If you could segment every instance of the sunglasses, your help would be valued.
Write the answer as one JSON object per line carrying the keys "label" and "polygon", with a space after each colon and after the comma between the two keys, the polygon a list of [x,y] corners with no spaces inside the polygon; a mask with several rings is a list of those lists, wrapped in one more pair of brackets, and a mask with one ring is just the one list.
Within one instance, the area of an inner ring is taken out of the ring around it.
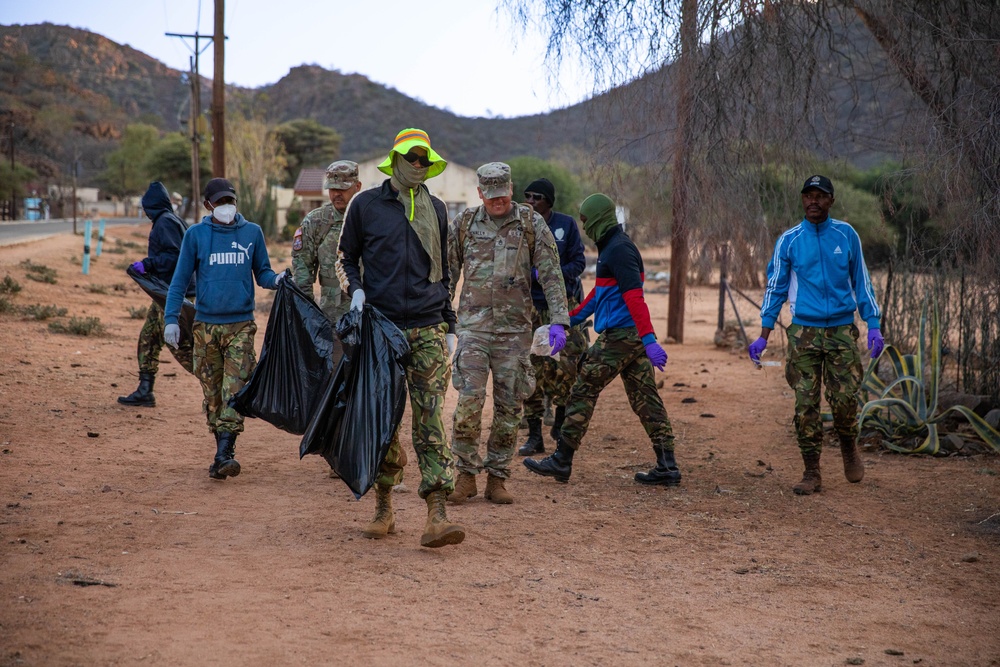
{"label": "sunglasses", "polygon": [[427,168],[432,164],[428,156],[416,154],[415,152],[411,151],[406,154],[402,155],[402,159],[411,164],[416,162],[420,164],[420,166]]}
{"label": "sunglasses", "polygon": [[525,192],[524,195],[525,200],[537,200],[539,201],[545,199],[543,195],[535,193],[529,192]]}

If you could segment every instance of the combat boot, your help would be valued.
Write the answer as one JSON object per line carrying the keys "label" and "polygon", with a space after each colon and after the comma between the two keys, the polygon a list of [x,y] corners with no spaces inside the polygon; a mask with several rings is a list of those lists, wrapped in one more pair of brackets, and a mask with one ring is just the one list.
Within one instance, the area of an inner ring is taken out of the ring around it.
{"label": "combat boot", "polygon": [[565,406],[557,406],[555,409],[555,413],[554,418],[550,432],[551,437],[556,441],[558,441],[561,433],[561,429],[565,418]]}
{"label": "combat boot", "polygon": [[458,524],[450,523],[446,515],[445,503],[446,497],[445,491],[440,489],[430,493],[426,499],[428,510],[428,515],[424,533],[421,537],[420,544],[424,547],[436,548],[460,543],[464,540],[465,534],[464,528]]}
{"label": "combat boot", "polygon": [[675,460],[674,451],[665,449],[661,447],[653,447],[657,457],[657,462],[656,467],[647,472],[640,472],[635,474],[634,478],[637,482],[648,485],[677,486],[681,480],[681,474]]}
{"label": "combat boot", "polygon": [[794,493],[798,495],[808,495],[821,492],[821,486],[820,453],[816,452],[802,455],[805,466],[805,470],[801,481],[793,487]]}
{"label": "combat boot", "polygon": [[150,372],[140,372],[138,388],[134,392],[127,396],[122,396],[117,399],[120,404],[132,406],[149,407],[155,407],[155,397],[153,393],[153,387],[155,378],[155,374]]}
{"label": "combat boot", "polygon": [[845,478],[852,483],[857,483],[863,480],[865,472],[864,465],[853,438],[841,436],[840,443],[843,460]]}
{"label": "combat boot", "polygon": [[391,501],[392,485],[376,484],[376,512],[373,519],[363,531],[363,537],[375,539],[383,539],[389,534],[395,534],[395,527],[394,514]]}
{"label": "combat boot", "polygon": [[476,483],[476,477],[474,474],[460,471],[453,491],[447,495],[447,500],[455,504],[461,504],[478,494]]}
{"label": "combat boot", "polygon": [[505,487],[505,479],[488,473],[487,486],[484,495],[485,499],[496,504],[512,504],[514,501],[513,497]]}
{"label": "combat boot", "polygon": [[518,449],[518,455],[523,456],[531,456],[545,452],[544,443],[542,432],[542,423],[540,419],[536,418],[528,418],[528,438],[524,445]]}
{"label": "combat boot", "polygon": [[214,479],[224,479],[227,477],[234,477],[239,475],[241,471],[240,463],[234,458],[235,450],[236,433],[228,432],[216,432],[217,448],[217,452],[214,460],[209,469],[209,476]]}
{"label": "combat boot", "polygon": [[555,451],[551,456],[538,460],[527,458],[523,460],[524,465],[531,471],[540,475],[553,477],[559,483],[567,483],[571,474],[573,457],[575,452],[560,437]]}

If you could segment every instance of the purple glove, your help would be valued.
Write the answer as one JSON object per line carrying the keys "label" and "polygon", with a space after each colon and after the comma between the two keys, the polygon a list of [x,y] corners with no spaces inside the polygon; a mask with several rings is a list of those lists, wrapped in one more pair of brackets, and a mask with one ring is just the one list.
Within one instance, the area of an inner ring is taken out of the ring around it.
{"label": "purple glove", "polygon": [[647,356],[650,360],[654,367],[663,372],[668,358],[666,351],[656,341],[645,345],[645,351]]}
{"label": "purple glove", "polygon": [[748,346],[749,359],[755,364],[760,364],[760,357],[767,345],[767,339],[760,337]]}
{"label": "purple glove", "polygon": [[871,328],[868,332],[868,348],[871,352],[871,358],[874,359],[880,356],[884,348],[884,341],[879,328]]}
{"label": "purple glove", "polygon": [[550,354],[554,355],[560,352],[565,347],[566,341],[566,334],[564,326],[560,324],[551,324],[549,328],[549,344],[552,349]]}
{"label": "purple glove", "polygon": [[142,261],[136,261],[131,266],[136,272],[140,274],[145,274],[145,269],[144,265]]}

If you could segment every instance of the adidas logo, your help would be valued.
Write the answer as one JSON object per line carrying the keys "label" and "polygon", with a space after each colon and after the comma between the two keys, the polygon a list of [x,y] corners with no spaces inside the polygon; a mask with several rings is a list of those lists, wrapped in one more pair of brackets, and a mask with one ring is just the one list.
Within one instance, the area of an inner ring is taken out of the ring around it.
{"label": "adidas logo", "polygon": [[838,254],[842,254],[842,251],[839,245],[835,248],[833,254],[837,255]]}

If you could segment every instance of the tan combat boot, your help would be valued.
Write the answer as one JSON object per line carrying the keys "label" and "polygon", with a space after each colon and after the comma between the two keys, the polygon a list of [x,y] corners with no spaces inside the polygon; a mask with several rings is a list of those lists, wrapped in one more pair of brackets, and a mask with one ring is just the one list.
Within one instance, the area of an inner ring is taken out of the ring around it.
{"label": "tan combat boot", "polygon": [[513,496],[505,488],[505,479],[494,475],[488,475],[487,486],[484,495],[485,499],[496,504],[512,504],[514,501]]}
{"label": "tan combat boot", "polygon": [[852,438],[842,437],[840,441],[845,476],[848,481],[852,483],[857,483],[863,480],[865,472],[864,465],[856,446],[855,442]]}
{"label": "tan combat boot", "polygon": [[445,504],[446,494],[442,489],[430,493],[426,499],[428,510],[428,515],[425,529],[420,541],[421,546],[435,548],[460,543],[464,540],[465,534],[464,528],[458,524],[450,523],[446,515]]}
{"label": "tan combat boot", "polygon": [[454,490],[447,496],[447,500],[455,504],[461,504],[478,494],[476,483],[476,476],[470,473],[464,472],[460,472],[456,481]]}
{"label": "tan combat boot", "polygon": [[792,488],[796,495],[808,495],[821,492],[820,453],[811,453],[802,455],[805,466],[804,474],[802,480]]}
{"label": "tan combat boot", "polygon": [[364,537],[375,539],[381,539],[395,532],[394,514],[391,501],[392,486],[377,484],[376,489],[376,513],[373,519],[363,530]]}

